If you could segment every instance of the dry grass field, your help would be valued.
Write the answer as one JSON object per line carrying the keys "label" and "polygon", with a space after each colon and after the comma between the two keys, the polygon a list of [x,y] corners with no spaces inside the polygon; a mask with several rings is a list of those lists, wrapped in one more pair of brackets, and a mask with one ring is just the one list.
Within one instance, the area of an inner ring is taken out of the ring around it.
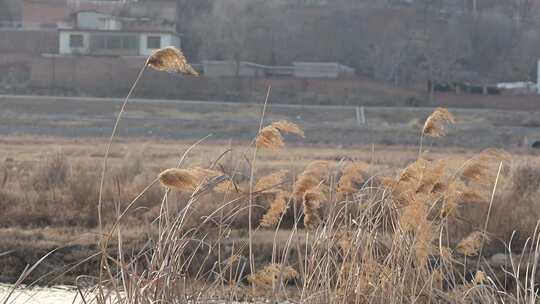
{"label": "dry grass field", "polygon": [[[33,264],[50,251],[55,250],[46,262],[38,268],[27,278],[27,282],[43,284],[73,283],[80,274],[98,276],[100,232],[97,223],[97,206],[100,168],[107,140],[100,138],[75,139],[62,137],[22,136],[5,136],[0,142],[0,157],[3,161],[0,189],[0,234],[2,238],[0,262],[4,266],[0,280],[14,282],[27,264]],[[309,164],[318,161],[326,161],[335,165],[336,178],[348,163],[368,164],[370,180],[366,174],[365,190],[378,189],[384,177],[399,176],[401,170],[417,160],[419,149],[415,146],[401,146],[367,145],[336,149],[332,146],[301,145],[301,139],[287,137],[287,148],[276,151],[261,150],[257,156],[257,171],[255,179],[280,170],[286,170],[284,190],[291,187]],[[485,245],[484,252],[486,259],[496,254],[506,253],[509,240],[513,237],[512,250],[522,253],[528,235],[533,235],[536,221],[540,216],[537,201],[539,196],[540,168],[533,150],[513,149],[511,160],[505,161],[504,174],[494,201],[486,231],[491,241]],[[110,166],[104,192],[103,220],[109,228],[121,210],[165,169],[175,167],[181,156],[194,143],[150,138],[118,138],[110,153]],[[240,209],[227,223],[229,238],[223,239],[210,222],[199,228],[200,223],[229,201],[226,211],[230,212],[247,204],[245,198],[236,201],[230,197],[243,197],[241,192],[224,193],[213,190],[197,198],[198,204],[190,212],[183,229],[193,228],[202,229],[207,238],[221,242],[223,254],[230,254],[235,245],[248,242],[248,211]],[[233,177],[236,184],[247,192],[250,176],[249,154],[250,148],[246,142],[232,143],[207,139],[188,152],[185,161],[186,167],[214,168]],[[159,231],[155,226],[161,212],[164,189],[155,184],[141,197],[123,220],[122,241],[127,257],[148,247],[147,239],[155,239]],[[489,191],[495,182],[496,162],[490,164],[481,195],[460,206],[459,217],[448,220],[449,246],[454,246],[471,232],[483,230],[489,204]],[[256,253],[255,264],[264,265],[274,260],[276,249],[284,250],[293,232],[301,247],[288,248],[294,252],[304,248],[306,235],[301,221],[295,227],[295,212],[290,207],[277,231],[262,227],[253,232],[253,246]],[[462,148],[430,147],[423,158],[433,162],[444,160],[446,167],[455,170],[475,158],[478,152]],[[257,196],[252,223],[255,228],[270,206],[272,193]],[[181,212],[190,200],[189,193],[174,191],[167,197],[173,213]],[[205,265],[209,267],[221,258],[214,250]],[[291,256],[291,263],[298,266],[298,256]],[[109,245],[113,248],[119,244],[114,239]],[[112,255],[117,256],[116,250],[110,249]],[[247,254],[246,248],[240,251]]]}
{"label": "dry grass field", "polygon": [[[398,108],[370,108],[366,125],[358,125],[356,115],[337,109],[255,106],[230,108],[228,112],[216,109],[219,104],[136,102],[121,110],[116,120],[110,113],[119,105],[104,100],[74,101],[44,99],[41,104],[32,99],[3,99],[0,148],[1,170],[0,189],[0,249],[1,281],[35,284],[75,283],[83,303],[222,303],[247,302],[344,303],[537,303],[538,276],[537,264],[540,253],[539,209],[540,187],[540,165],[529,141],[535,137],[538,125],[534,113],[494,111]],[[155,52],[146,63],[153,69],[195,74],[178,50],[167,48]],[[9,295],[0,302],[9,303]]]}

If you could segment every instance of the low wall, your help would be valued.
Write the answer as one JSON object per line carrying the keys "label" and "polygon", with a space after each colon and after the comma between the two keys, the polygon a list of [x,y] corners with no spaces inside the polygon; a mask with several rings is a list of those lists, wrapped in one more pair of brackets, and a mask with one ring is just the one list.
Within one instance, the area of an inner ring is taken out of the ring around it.
{"label": "low wall", "polygon": [[[256,77],[187,77],[147,69],[134,94],[139,97],[203,100],[246,101],[252,102],[263,100],[268,86],[272,86],[272,97],[275,102],[290,103],[334,104],[387,104],[406,105],[406,99],[416,96],[414,92],[396,89],[389,89],[385,86],[368,80],[353,77],[336,79],[304,79],[292,77],[276,77],[272,78]],[[29,88],[21,93],[30,94],[75,95],[105,97],[121,97],[126,94],[147,58],[141,57],[109,57],[41,55],[21,55],[12,53],[0,55],[0,84],[2,84],[2,73],[11,70],[23,70],[22,75],[29,75],[27,80],[16,82],[26,84]],[[4,89],[3,93],[13,93]]]}

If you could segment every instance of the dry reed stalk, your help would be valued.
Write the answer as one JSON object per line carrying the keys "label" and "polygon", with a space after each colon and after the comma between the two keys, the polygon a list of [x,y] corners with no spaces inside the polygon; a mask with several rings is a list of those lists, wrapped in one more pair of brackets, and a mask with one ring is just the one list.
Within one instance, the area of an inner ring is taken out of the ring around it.
{"label": "dry reed stalk", "polygon": [[282,183],[284,178],[288,174],[288,170],[280,170],[278,171],[273,173],[262,177],[259,179],[254,188],[255,193],[256,192],[263,191],[268,191]]}
{"label": "dry reed stalk", "polygon": [[154,51],[150,56],[147,61],[147,65],[156,70],[160,71],[164,71],[172,73],[177,73],[187,75],[195,76],[199,76],[198,72],[188,63],[183,53],[179,50],[173,47],[167,47]]}
{"label": "dry reed stalk", "polygon": [[481,249],[483,237],[487,242],[488,240],[487,236],[484,236],[482,232],[476,231],[470,234],[458,243],[456,250],[460,253],[466,256],[477,256]]}
{"label": "dry reed stalk", "polygon": [[270,125],[265,127],[261,130],[256,138],[256,148],[264,148],[272,150],[276,150],[280,149],[284,147],[284,143],[283,138],[281,134],[278,129]]}
{"label": "dry reed stalk", "polygon": [[304,221],[305,227],[310,230],[314,230],[318,227],[321,222],[321,219],[319,213],[319,209],[321,202],[326,199],[324,195],[319,189],[313,189],[305,192],[303,196]]}
{"label": "dry reed stalk", "polygon": [[289,194],[283,191],[279,191],[275,196],[274,200],[271,205],[269,209],[263,216],[260,223],[261,227],[272,227],[276,225],[279,221],[282,215],[286,212],[288,205],[288,200]]}
{"label": "dry reed stalk", "polygon": [[270,125],[282,132],[288,133],[295,134],[303,138],[305,137],[304,131],[297,125],[294,123],[287,121],[284,120],[280,121],[274,122]]}
{"label": "dry reed stalk", "polygon": [[391,271],[389,268],[381,264],[371,257],[362,260],[361,265],[361,269],[357,275],[358,277],[354,292],[358,295],[369,295],[375,289],[384,285],[389,277],[389,271]]}
{"label": "dry reed stalk", "polygon": [[342,230],[338,233],[337,240],[337,244],[341,251],[342,255],[342,256],[346,256],[351,249],[353,244],[353,237],[351,231],[347,230]]}
{"label": "dry reed stalk", "polygon": [[168,169],[160,173],[159,178],[160,183],[165,187],[182,191],[193,191],[208,179],[214,177],[221,175],[216,171],[196,167],[188,169],[182,169],[174,168]]}
{"label": "dry reed stalk", "polygon": [[272,288],[278,283],[278,279],[280,279],[284,282],[298,277],[299,275],[295,269],[290,266],[279,264],[271,264],[266,266],[262,269],[254,274],[248,276],[248,281],[255,286],[263,288]]}
{"label": "dry reed stalk", "polygon": [[445,124],[455,123],[455,119],[454,115],[444,108],[437,108],[427,119],[425,123],[422,131],[422,135],[425,135],[433,137],[441,137],[446,135],[446,131]]}

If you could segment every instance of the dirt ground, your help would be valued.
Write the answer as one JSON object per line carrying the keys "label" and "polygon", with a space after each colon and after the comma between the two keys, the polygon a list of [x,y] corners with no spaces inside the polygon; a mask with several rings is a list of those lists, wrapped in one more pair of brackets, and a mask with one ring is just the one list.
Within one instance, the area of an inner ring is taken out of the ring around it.
{"label": "dirt ground", "polygon": [[[378,144],[390,146],[397,145],[418,146],[420,125],[433,110],[432,108],[376,107],[364,107],[365,124],[362,124],[362,116],[357,116],[356,107],[308,106],[280,106],[277,99],[266,108],[265,122],[284,119],[297,123],[306,131],[306,139],[294,144],[307,146],[350,147]],[[250,141],[257,133],[262,109],[262,104],[177,102],[138,100],[129,104],[118,131],[119,138],[146,138],[187,141],[197,140],[212,133],[211,139],[216,141],[238,143]],[[113,99],[16,97],[1,97],[0,102],[0,135],[31,135],[73,138],[108,137],[121,104],[121,100]],[[530,146],[532,142],[540,139],[540,119],[536,112],[501,110],[485,110],[449,108],[457,117],[458,123],[450,129],[447,137],[434,141],[426,141],[427,146],[461,147],[476,150],[492,147],[511,149]]]}

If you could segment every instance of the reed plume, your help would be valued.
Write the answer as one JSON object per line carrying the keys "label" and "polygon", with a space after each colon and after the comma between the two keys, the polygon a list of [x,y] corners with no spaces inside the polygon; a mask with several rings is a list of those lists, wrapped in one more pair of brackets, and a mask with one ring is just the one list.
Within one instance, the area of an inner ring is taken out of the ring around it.
{"label": "reed plume", "polygon": [[342,195],[350,194],[355,193],[358,189],[357,185],[365,180],[363,175],[368,169],[369,165],[363,162],[354,162],[348,164],[344,169],[342,175],[338,181],[337,192]]}
{"label": "reed plume", "polygon": [[477,271],[474,277],[473,282],[474,283],[478,285],[481,284],[485,284],[483,283],[488,282],[488,278],[485,272],[481,271]]}
{"label": "reed plume", "polygon": [[433,137],[441,137],[446,135],[446,131],[445,124],[455,123],[455,119],[454,115],[444,108],[437,108],[427,119],[425,123],[422,131],[422,135],[425,135]]}
{"label": "reed plume", "polygon": [[[466,256],[477,256],[481,248],[482,244],[483,237],[483,233],[479,231],[475,231],[470,234],[458,243],[456,248],[458,252]],[[489,240],[485,236],[484,239]]]}
{"label": "reed plume", "polygon": [[288,121],[282,120],[280,121],[274,122],[270,125],[282,132],[288,133],[295,134],[303,138],[305,137],[304,131],[296,124]]}
{"label": "reed plume", "polygon": [[307,165],[303,172],[299,175],[293,187],[293,195],[297,201],[301,201],[304,195],[307,191],[319,186],[324,180],[330,169],[331,163],[328,161],[314,161]]}
{"label": "reed plume", "polygon": [[501,162],[506,162],[510,160],[511,156],[506,152],[501,150],[495,149],[487,149],[482,151],[478,156],[467,162],[462,171],[462,176],[468,179],[468,180],[480,183],[489,183],[489,181],[493,179],[494,172],[490,172],[490,166],[496,163]]}
{"label": "reed plume", "polygon": [[400,216],[399,222],[401,227],[404,231],[414,231],[418,228],[418,224],[426,219],[428,212],[428,206],[424,202],[419,200],[416,200],[404,207],[402,212]]}
{"label": "reed plume", "polygon": [[256,192],[263,191],[268,191],[282,183],[284,178],[288,174],[288,170],[280,170],[278,171],[273,173],[262,177],[259,179],[254,188],[255,193]]}
{"label": "reed plume", "polygon": [[438,187],[444,186],[439,182],[445,173],[446,164],[441,161],[434,164],[429,162],[422,172],[419,182],[418,186],[416,188],[416,193],[432,193],[434,188],[438,183]]}
{"label": "reed plume", "polygon": [[298,135],[304,138],[304,133],[302,129],[295,124],[284,120],[282,121],[275,122],[261,129],[261,130],[257,136],[255,142],[257,148],[264,148],[272,150],[277,150],[282,148],[285,146],[281,132],[290,133]]}
{"label": "reed plume", "polygon": [[263,128],[260,132],[256,138],[256,148],[264,148],[272,150],[276,150],[280,149],[284,147],[284,143],[283,138],[281,134],[278,129],[270,125]]}
{"label": "reed plume", "polygon": [[252,284],[259,287],[266,288],[270,288],[276,285],[279,279],[283,282],[296,278],[300,275],[298,273],[293,267],[289,266],[278,264],[273,263],[265,266],[265,267],[254,274],[249,275],[247,279]]}
{"label": "reed plume", "polygon": [[436,184],[437,188],[433,187],[441,192],[434,192],[443,194],[442,208],[441,209],[440,216],[443,218],[452,216],[456,216],[458,213],[459,204],[461,203],[463,190],[466,186],[459,180],[453,180],[446,184],[442,183],[440,184]]}
{"label": "reed plume", "polygon": [[286,212],[288,205],[288,200],[289,194],[283,191],[281,191],[276,194],[274,199],[269,209],[263,216],[260,223],[261,227],[272,227],[276,225],[280,219],[282,215]]}
{"label": "reed plume", "polygon": [[167,47],[154,51],[147,61],[147,65],[156,70],[182,74],[184,75],[199,76],[198,72],[188,63],[183,53],[179,50],[173,47]]}
{"label": "reed plume", "polygon": [[309,190],[304,193],[303,198],[304,219],[304,223],[305,227],[311,230],[315,230],[319,225],[321,223],[321,219],[319,213],[319,208],[321,203],[325,198],[324,194],[318,189]]}
{"label": "reed plume", "polygon": [[159,174],[159,179],[160,183],[165,187],[182,191],[194,191],[199,186],[206,180],[210,178],[215,177],[220,175],[220,173],[216,171],[196,167],[188,169],[184,169],[174,168],[168,169]]}

